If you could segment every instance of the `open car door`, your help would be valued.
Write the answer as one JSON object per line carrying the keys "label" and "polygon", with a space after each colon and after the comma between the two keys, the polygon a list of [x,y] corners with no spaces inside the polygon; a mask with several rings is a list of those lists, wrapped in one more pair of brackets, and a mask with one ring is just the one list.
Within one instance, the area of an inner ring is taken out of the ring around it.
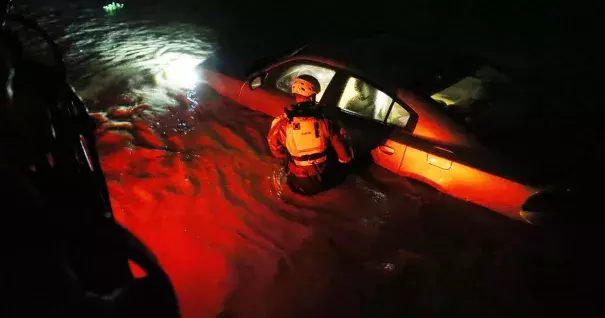
{"label": "open car door", "polygon": [[342,74],[337,77],[334,84],[338,89],[330,99],[329,116],[336,119],[346,130],[355,152],[356,160],[367,160],[375,163],[397,174],[406,149],[406,145],[389,139],[391,135],[398,132],[402,133],[410,118],[410,113],[393,98],[366,81],[348,74]]}

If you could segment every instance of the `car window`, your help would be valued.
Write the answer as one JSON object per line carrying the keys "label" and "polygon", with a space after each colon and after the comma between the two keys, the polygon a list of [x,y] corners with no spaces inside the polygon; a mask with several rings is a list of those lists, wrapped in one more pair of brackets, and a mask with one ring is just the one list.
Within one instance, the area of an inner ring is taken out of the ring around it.
{"label": "car window", "polygon": [[297,64],[288,68],[279,75],[275,83],[275,87],[280,90],[289,94],[291,93],[291,86],[294,79],[301,75],[310,75],[316,78],[320,84],[320,92],[318,93],[316,98],[318,102],[320,101],[331,80],[332,80],[335,74],[334,70],[324,67],[311,64]]}
{"label": "car window", "polygon": [[431,95],[431,98],[441,104],[441,109],[463,124],[466,124],[477,117],[482,113],[489,110],[495,102],[514,98],[514,91],[508,78],[489,66],[485,66],[466,76],[459,79],[444,89]]}
{"label": "car window", "polygon": [[528,123],[532,120],[530,116],[532,105],[528,104],[529,100],[522,90],[509,76],[490,66],[484,66],[456,78],[452,78],[452,82],[444,89],[439,89],[430,96],[436,103],[437,109],[455,121],[461,126],[465,128],[486,147],[502,152],[507,152],[514,155],[514,150],[517,145],[531,139],[530,134],[520,134],[519,123]]}
{"label": "car window", "polygon": [[461,107],[468,108],[471,104],[485,96],[485,85],[490,82],[494,74],[486,75],[491,70],[487,68],[483,68],[475,73],[459,79],[459,80],[448,87],[431,95],[431,98],[436,101],[441,102],[446,107]]}
{"label": "car window", "polygon": [[406,127],[410,118],[410,113],[398,103],[396,101],[393,105],[388,117],[387,122],[389,124],[395,125],[404,128]]}
{"label": "car window", "polygon": [[338,107],[344,110],[355,113],[361,116],[383,122],[393,101],[393,99],[380,90],[361,80],[350,76],[348,80],[338,103]]}

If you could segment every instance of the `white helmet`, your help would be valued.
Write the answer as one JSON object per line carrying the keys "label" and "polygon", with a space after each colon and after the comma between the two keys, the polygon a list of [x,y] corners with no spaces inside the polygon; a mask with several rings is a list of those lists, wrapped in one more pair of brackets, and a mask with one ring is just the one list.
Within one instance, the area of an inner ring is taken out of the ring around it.
{"label": "white helmet", "polygon": [[320,91],[320,85],[318,80],[314,77],[310,75],[301,75],[296,77],[293,82],[291,87],[293,95],[295,94],[307,97],[311,97],[317,95]]}

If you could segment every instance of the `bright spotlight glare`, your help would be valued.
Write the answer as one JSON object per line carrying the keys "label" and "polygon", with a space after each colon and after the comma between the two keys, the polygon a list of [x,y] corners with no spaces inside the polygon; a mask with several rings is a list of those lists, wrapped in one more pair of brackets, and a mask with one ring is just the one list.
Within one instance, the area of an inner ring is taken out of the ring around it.
{"label": "bright spotlight glare", "polygon": [[166,81],[170,85],[176,86],[179,88],[184,88],[191,89],[198,83],[199,79],[195,69],[198,64],[202,62],[202,58],[197,58],[191,55],[175,53],[167,53],[161,57],[162,66],[160,74],[161,79],[155,78],[160,82]]}

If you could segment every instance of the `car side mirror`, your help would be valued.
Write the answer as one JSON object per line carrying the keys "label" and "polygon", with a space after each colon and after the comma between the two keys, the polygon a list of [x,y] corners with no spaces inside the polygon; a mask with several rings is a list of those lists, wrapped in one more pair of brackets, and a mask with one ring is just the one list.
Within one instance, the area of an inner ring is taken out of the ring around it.
{"label": "car side mirror", "polygon": [[253,76],[247,81],[251,90],[254,90],[262,86],[264,81],[264,74],[260,74],[259,76],[258,74]]}

